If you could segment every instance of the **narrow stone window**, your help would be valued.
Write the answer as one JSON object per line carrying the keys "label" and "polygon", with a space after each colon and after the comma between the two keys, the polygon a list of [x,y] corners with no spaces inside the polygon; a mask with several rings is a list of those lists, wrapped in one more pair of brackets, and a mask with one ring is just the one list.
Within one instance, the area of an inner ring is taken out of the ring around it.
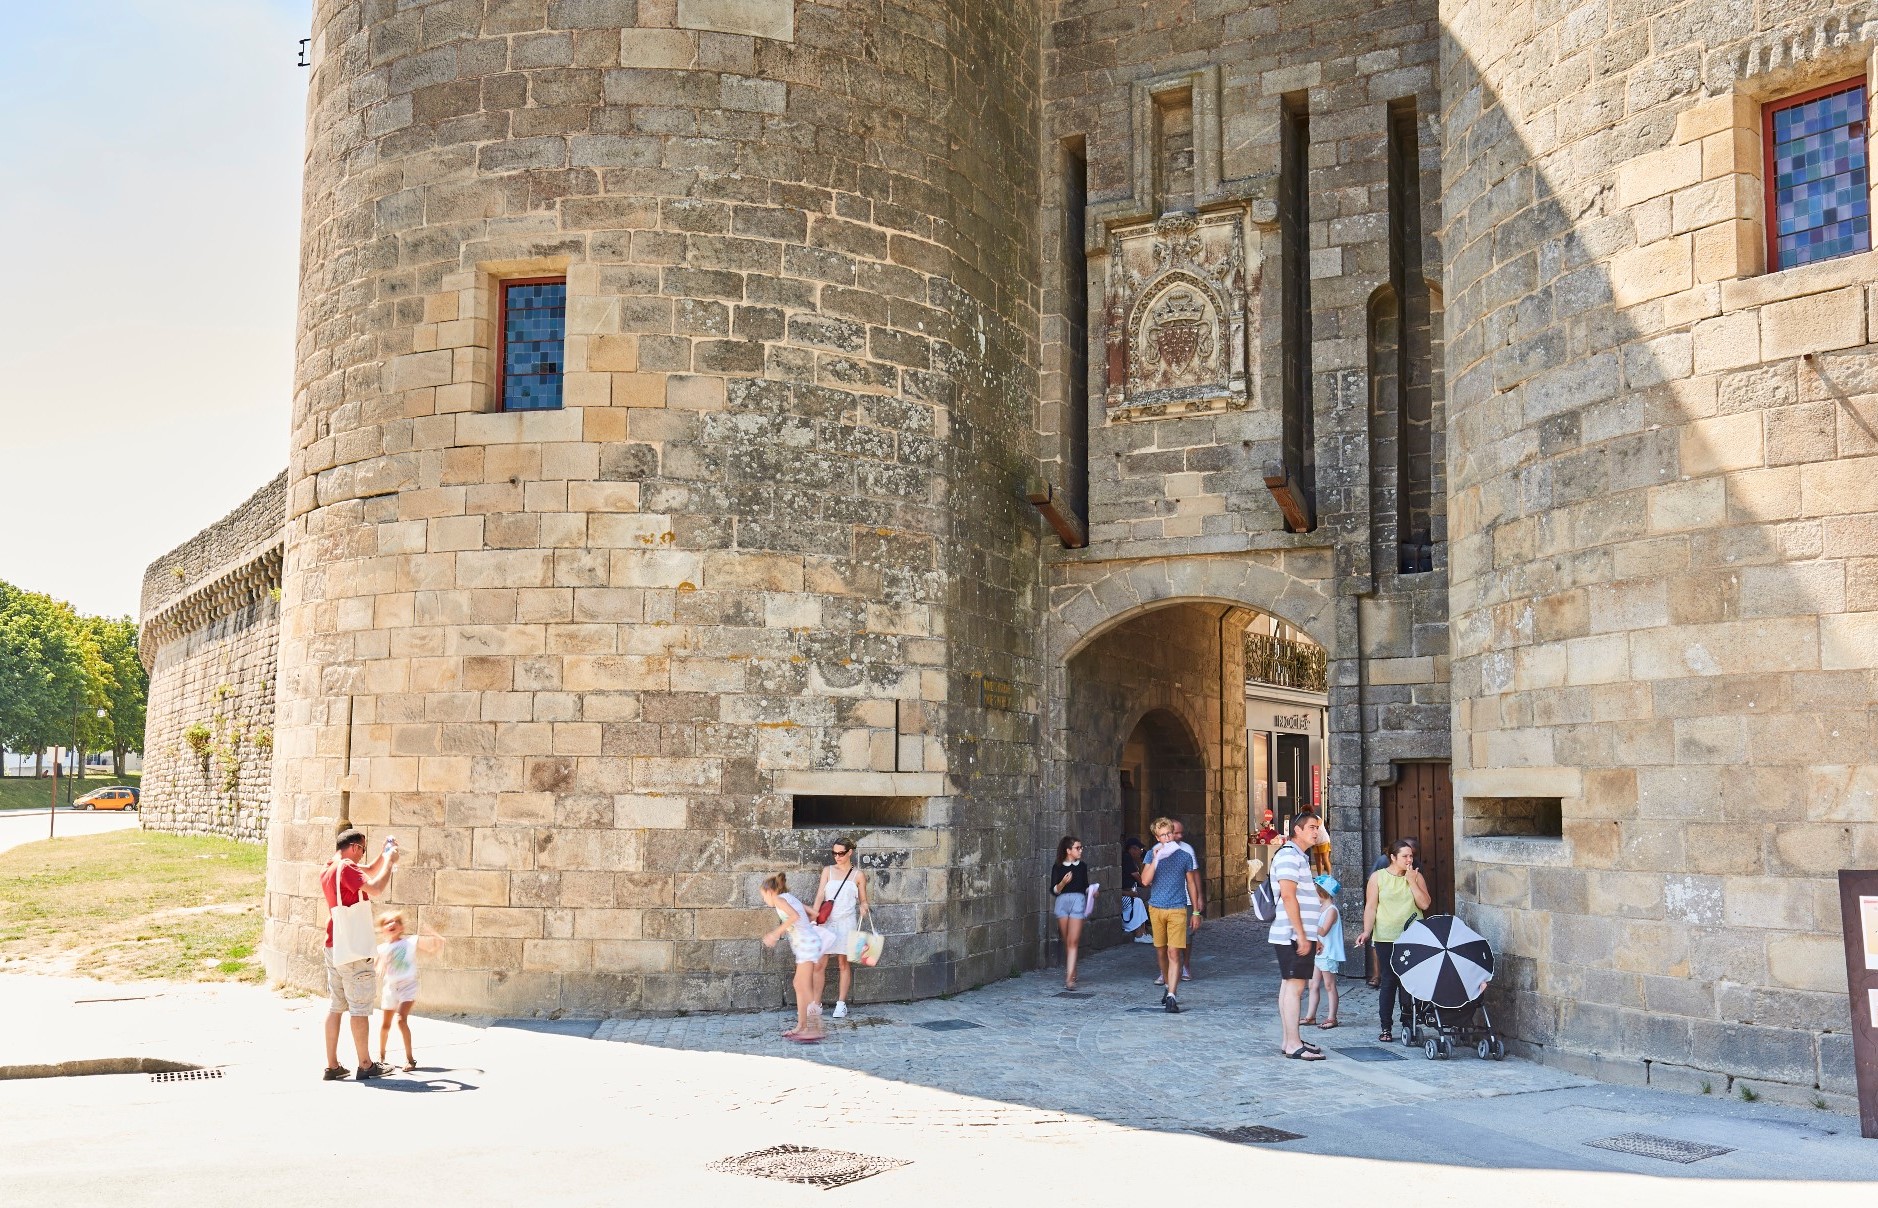
{"label": "narrow stone window", "polygon": [[1156,177],[1163,211],[1190,209],[1195,205],[1196,177],[1193,89],[1189,86],[1155,95],[1156,138],[1155,143],[1157,151]]}
{"label": "narrow stone window", "polygon": [[1562,799],[1557,797],[1469,797],[1464,799],[1462,824],[1464,837],[1562,839]]}
{"label": "narrow stone window", "polygon": [[498,283],[500,348],[497,364],[496,394],[503,411],[549,410],[562,408],[566,302],[566,281],[563,277],[511,280]]}
{"label": "narrow stone window", "polygon": [[1863,78],[1841,82],[1766,105],[1763,111],[1770,269],[1778,270],[1864,251],[1871,247],[1867,91]]}
{"label": "narrow stone window", "polygon": [[1395,503],[1398,571],[1406,575],[1433,570],[1433,408],[1434,384],[1430,295],[1423,268],[1419,144],[1415,101],[1410,98],[1391,102],[1388,111],[1388,176],[1390,281],[1397,305],[1395,330],[1396,466]]}
{"label": "narrow stone window", "polygon": [[845,795],[814,795],[800,794],[793,797],[793,829],[855,828],[862,829],[916,827],[923,825],[926,801],[924,797],[892,797]]}
{"label": "narrow stone window", "polygon": [[1310,136],[1307,96],[1298,92],[1282,98],[1280,153],[1279,220],[1282,268],[1281,303],[1282,446],[1284,475],[1297,515],[1287,510],[1287,524],[1295,531],[1307,531],[1315,526],[1314,427],[1310,269],[1309,155]]}
{"label": "narrow stone window", "polygon": [[1088,272],[1085,243],[1088,169],[1084,141],[1079,138],[1064,143],[1062,161],[1063,197],[1063,315],[1065,339],[1067,458],[1065,489],[1073,510],[1087,523],[1089,439]]}

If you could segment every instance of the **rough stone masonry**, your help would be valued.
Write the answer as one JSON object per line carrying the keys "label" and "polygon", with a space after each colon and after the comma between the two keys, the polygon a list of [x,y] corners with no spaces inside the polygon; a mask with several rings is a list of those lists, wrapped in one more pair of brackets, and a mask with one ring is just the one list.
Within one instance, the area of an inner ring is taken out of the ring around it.
{"label": "rough stone masonry", "polygon": [[[1832,872],[1878,861],[1872,742],[1874,298],[1873,252],[1769,272],[1761,118],[1781,99],[1870,74],[1878,13],[1870,3],[1409,3],[1086,0],[321,0],[313,26],[300,335],[286,494],[266,957],[275,977],[317,981],[318,871],[341,820],[405,842],[395,895],[454,941],[426,988],[445,1010],[599,1013],[768,1006],[787,978],[760,946],[756,881],[786,868],[806,891],[829,838],[853,830],[875,882],[887,959],[856,982],[863,998],[943,994],[1048,960],[1044,869],[1060,834],[1078,833],[1113,886],[1124,817],[1119,750],[1134,742],[1202,850],[1209,909],[1241,902],[1249,777],[1238,638],[1253,615],[1272,615],[1329,648],[1331,745],[1321,793],[1350,910],[1380,843],[1402,827],[1412,765],[1452,765],[1454,799],[1436,802],[1460,908],[1500,949],[1496,994],[1526,1049],[1616,1078],[1843,1103],[1852,1079]],[[568,284],[562,409],[503,413],[495,394],[499,283],[541,276]],[[1116,939],[1111,898],[1090,934]]]}

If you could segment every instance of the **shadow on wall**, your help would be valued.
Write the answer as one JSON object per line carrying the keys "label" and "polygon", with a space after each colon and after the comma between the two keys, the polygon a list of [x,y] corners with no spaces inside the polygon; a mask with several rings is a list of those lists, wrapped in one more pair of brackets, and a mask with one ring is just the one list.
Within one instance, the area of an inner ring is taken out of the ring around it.
{"label": "shadow on wall", "polygon": [[1878,448],[1855,421],[1878,408],[1878,367],[1864,345],[1863,284],[1875,278],[1869,262],[1758,276],[1759,162],[1758,106],[1726,95],[1735,86],[1781,90],[1866,70],[1848,17],[1782,18],[1779,31],[1754,33],[1747,9],[1687,3],[1653,35],[1688,44],[1656,60],[1620,54],[1649,24],[1586,34],[1576,59],[1546,60],[1555,39],[1525,3],[1443,3],[1445,248],[1456,792],[1561,798],[1560,837],[1462,848],[1461,910],[1497,946],[1507,1028],[1542,1054],[1612,1075],[1692,1087],[1711,1073],[1782,1084],[1801,1102],[1853,1091],[1842,960],[1830,877],[1850,859],[1878,857],[1871,792],[1870,647],[1850,610],[1878,609],[1859,562],[1878,514],[1878,461],[1845,461]]}

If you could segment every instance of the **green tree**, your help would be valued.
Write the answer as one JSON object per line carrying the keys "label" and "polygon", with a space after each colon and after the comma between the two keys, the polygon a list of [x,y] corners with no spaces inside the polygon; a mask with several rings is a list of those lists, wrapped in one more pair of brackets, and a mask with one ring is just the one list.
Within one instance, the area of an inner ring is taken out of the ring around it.
{"label": "green tree", "polygon": [[91,633],[70,605],[0,582],[0,748],[34,752],[52,745],[77,745],[85,736],[74,732],[74,713],[104,705],[106,667]]}
{"label": "green tree", "polygon": [[107,674],[103,687],[105,718],[97,719],[94,710],[89,711],[88,745],[112,750],[114,775],[123,778],[126,752],[143,750],[147,701],[148,681],[138,650],[138,628],[131,618],[86,617],[85,622]]}

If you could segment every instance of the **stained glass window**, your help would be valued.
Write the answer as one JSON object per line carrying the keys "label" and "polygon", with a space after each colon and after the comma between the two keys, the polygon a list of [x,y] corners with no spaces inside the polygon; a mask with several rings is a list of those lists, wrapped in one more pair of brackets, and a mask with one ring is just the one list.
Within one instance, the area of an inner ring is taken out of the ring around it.
{"label": "stained glass window", "polygon": [[505,411],[558,409],[562,407],[562,377],[566,304],[566,282],[562,280],[503,283],[501,405]]}
{"label": "stained glass window", "polygon": [[1768,121],[1770,198],[1773,210],[1773,268],[1782,269],[1866,250],[1871,246],[1867,135],[1867,100],[1864,80],[1832,86],[1771,108]]}

